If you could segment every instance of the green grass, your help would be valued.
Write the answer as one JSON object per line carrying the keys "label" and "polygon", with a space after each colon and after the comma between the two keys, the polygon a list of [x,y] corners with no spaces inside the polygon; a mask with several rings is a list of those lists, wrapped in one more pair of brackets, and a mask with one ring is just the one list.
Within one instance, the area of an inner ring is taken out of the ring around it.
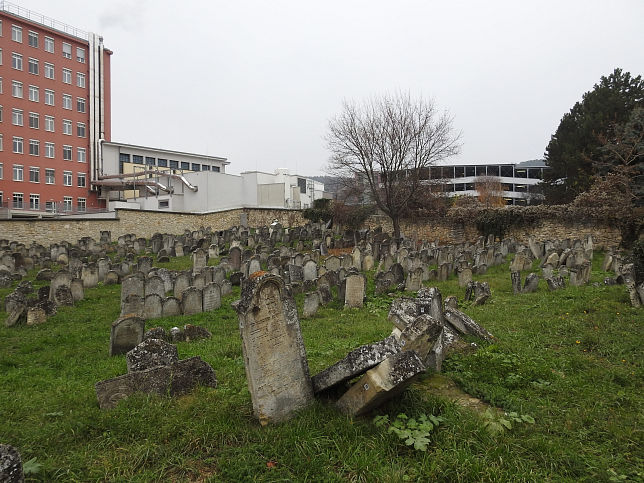
{"label": "green grass", "polygon": [[[372,421],[373,417],[349,418],[336,412],[330,399],[322,399],[285,424],[261,428],[254,418],[246,382],[236,315],[229,304],[239,296],[238,286],[215,313],[148,321],[147,327],[170,327],[193,323],[209,328],[213,339],[177,344],[181,359],[198,354],[215,369],[219,383],[217,390],[201,388],[183,397],[170,399],[140,395],[124,400],[114,410],[102,411],[97,406],[94,383],[126,372],[125,357],[108,357],[109,325],[118,317],[120,285],[86,290],[86,299],[74,306],[63,308],[40,327],[0,328],[0,442],[18,446],[24,461],[34,458],[43,466],[32,478],[43,481],[293,481],[611,481],[642,481],[644,474],[642,451],[642,416],[644,409],[642,358],[642,310],[630,308],[624,286],[571,287],[550,293],[542,282],[537,293],[513,296],[507,264],[476,278],[490,283],[493,296],[484,307],[464,305],[463,310],[497,336],[493,344],[479,343],[479,351],[450,355],[443,371],[469,393],[505,410],[534,416],[536,424],[515,424],[513,429],[496,436],[485,429],[483,416],[429,391],[423,378],[377,412],[394,418],[400,413],[415,417],[425,414],[441,415],[445,421],[432,432],[427,452],[415,451]],[[356,347],[388,336],[393,328],[386,318],[391,297],[374,297],[370,273],[369,296],[364,309],[341,310],[339,302],[321,309],[315,317],[301,321],[311,374],[317,373]],[[455,279],[436,284],[445,295],[465,296]],[[189,256],[163,264],[174,269],[189,269]],[[593,268],[593,281],[603,281],[598,255]],[[12,289],[1,289],[1,298]],[[303,294],[296,298],[301,309]]]}

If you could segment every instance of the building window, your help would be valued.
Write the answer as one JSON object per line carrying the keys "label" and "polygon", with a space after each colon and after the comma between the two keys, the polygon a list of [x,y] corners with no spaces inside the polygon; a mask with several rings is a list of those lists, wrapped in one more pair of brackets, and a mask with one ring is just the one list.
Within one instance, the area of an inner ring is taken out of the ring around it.
{"label": "building window", "polygon": [[475,166],[466,166],[465,169],[465,176],[468,177],[475,176]]}
{"label": "building window", "polygon": [[513,177],[514,175],[513,170],[513,166],[511,165],[503,165],[505,166],[501,166],[501,177]]}
{"label": "building window", "polygon": [[3,92],[3,81],[1,76],[0,78],[0,94],[4,93]]}
{"label": "building window", "polygon": [[55,182],[55,170],[53,169],[45,169],[45,183],[48,184],[54,184]]}
{"label": "building window", "polygon": [[23,207],[23,193],[13,193],[13,208],[18,209],[22,209]]}
{"label": "building window", "polygon": [[46,105],[54,106],[55,104],[54,100],[55,98],[55,94],[53,90],[47,89],[45,91],[45,99],[44,101]]}
{"label": "building window", "polygon": [[168,166],[167,159],[159,158],[158,159],[158,166],[161,167],[166,167]]}
{"label": "building window", "polygon": [[54,129],[55,124],[55,120],[54,116],[46,115],[45,118],[45,131],[52,132],[54,132],[55,128]]}
{"label": "building window", "polygon": [[45,37],[44,40],[44,49],[45,51],[50,53],[54,53],[54,39],[49,37]]}
{"label": "building window", "polygon": [[515,169],[515,177],[520,178],[527,178],[527,170],[525,169]]}
{"label": "building window", "polygon": [[22,82],[16,81],[12,81],[12,96],[18,98],[22,98],[23,96],[23,86]]}
{"label": "building window", "polygon": [[40,172],[38,167],[30,167],[29,180],[30,182],[35,183],[39,183],[39,176]]}
{"label": "building window", "polygon": [[201,169],[201,168],[200,164],[196,163],[192,163],[191,169],[193,170],[191,171],[200,171]]}
{"label": "building window", "polygon": [[0,123],[3,122],[3,106],[0,105]]}
{"label": "building window", "polygon": [[[4,134],[0,133],[0,152],[3,151],[3,135]],[[0,176],[0,180],[2,177],[3,176]]]}
{"label": "building window", "polygon": [[38,48],[38,33],[29,30],[28,35],[28,45],[35,48]]}
{"label": "building window", "polygon": [[83,88],[85,88],[85,74],[83,73],[77,72],[77,86]]}
{"label": "building window", "polygon": [[23,111],[20,109],[14,109],[16,108],[12,109],[12,124],[16,126],[23,126]]}
{"label": "building window", "polygon": [[153,166],[155,165],[156,159],[153,157],[146,157],[145,159],[146,165]]}
{"label": "building window", "polygon": [[29,100],[33,102],[39,102],[39,87],[31,85],[30,85],[28,91],[29,89]]}
{"label": "building window", "polygon": [[77,173],[77,183],[78,187],[86,187],[86,173]]}
{"label": "building window", "polygon": [[180,163],[181,169],[188,170],[190,169],[190,166],[188,162],[182,162]]}
{"label": "building window", "polygon": [[169,208],[169,200],[160,200],[159,199],[158,204],[159,209]]}
{"label": "building window", "polygon": [[0,179],[3,179],[3,163],[0,163]]}
{"label": "building window", "polygon": [[68,94],[63,94],[62,99],[62,105],[63,109],[66,109],[71,110],[72,108],[72,96]]}
{"label": "building window", "polygon": [[71,44],[63,42],[62,45],[62,54],[64,58],[71,59],[72,57],[72,48]]}
{"label": "building window", "polygon": [[48,158],[54,158],[55,150],[55,144],[51,142],[46,142],[45,145],[45,157]]}
{"label": "building window", "polygon": [[23,181],[24,177],[24,173],[23,166],[21,165],[15,165],[14,163],[13,168],[13,181]]}
{"label": "building window", "polygon": [[123,163],[129,163],[130,161],[130,155],[126,153],[119,153],[119,161]]}
{"label": "building window", "polygon": [[39,73],[39,62],[37,59],[29,58],[28,61],[28,72],[31,74],[38,75]]}
{"label": "building window", "polygon": [[77,47],[76,52],[77,50],[77,61],[81,63],[85,63],[85,51],[83,48]]}
{"label": "building window", "polygon": [[68,135],[72,135],[72,121],[70,120],[63,120],[63,134]]}
{"label": "building window", "polygon": [[14,136],[13,139],[13,153],[19,154],[23,154],[23,138]]}
{"label": "building window", "polygon": [[210,165],[203,164],[202,166],[202,170],[205,171],[210,171]]}
{"label": "building window", "polygon": [[85,137],[86,135],[86,128],[85,123],[79,123],[81,122],[77,123],[77,136],[80,137]]}
{"label": "building window", "polygon": [[23,69],[23,56],[17,53],[12,53],[12,68],[18,70],[22,71]]}
{"label": "building window", "polygon": [[55,79],[54,70],[54,65],[49,63],[45,63],[44,66],[44,74],[45,78],[51,79]]}
{"label": "building window", "polygon": [[66,186],[72,186],[72,172],[70,171],[64,171],[63,174],[63,185]]}
{"label": "building window", "polygon": [[63,199],[63,211],[67,212],[71,212],[72,210],[72,197],[66,196],[64,196]]}
{"label": "building window", "polygon": [[39,156],[39,151],[40,141],[31,139],[29,142],[29,154],[33,156]]}
{"label": "building window", "polygon": [[135,164],[143,164],[143,156],[139,155],[132,155],[132,162]]}
{"label": "building window", "polygon": [[39,114],[37,113],[30,112],[29,115],[29,127],[33,129],[39,129]]}
{"label": "building window", "polygon": [[40,195],[38,194],[30,194],[30,209],[33,210],[39,210],[40,208]]}
{"label": "building window", "polygon": [[83,98],[77,98],[77,111],[80,113],[85,113],[86,111],[86,100]]}
{"label": "building window", "polygon": [[86,161],[86,149],[84,148],[79,147],[78,149],[77,147],[77,158],[78,162],[85,163]]}
{"label": "building window", "polygon": [[63,145],[63,160],[67,160],[70,161],[72,160],[72,147],[68,145]]}
{"label": "building window", "polygon": [[72,71],[69,69],[63,68],[62,71],[62,79],[63,83],[70,84],[72,83]]}
{"label": "building window", "polygon": [[178,165],[179,165],[178,161],[174,160],[169,160],[170,168],[174,169],[178,169]]}
{"label": "building window", "polygon": [[220,167],[218,166],[212,166],[212,171],[215,172],[220,172]]}
{"label": "building window", "polygon": [[81,197],[78,197],[77,200],[77,211],[80,212],[85,212],[86,210],[86,199]]}
{"label": "building window", "polygon": [[22,43],[22,29],[20,26],[12,25],[12,40],[16,42]]}

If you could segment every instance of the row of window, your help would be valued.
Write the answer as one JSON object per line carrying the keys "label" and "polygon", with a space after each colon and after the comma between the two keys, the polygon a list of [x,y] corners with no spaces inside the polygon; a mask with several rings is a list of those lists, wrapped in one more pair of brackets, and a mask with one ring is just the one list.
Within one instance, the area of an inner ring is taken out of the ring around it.
{"label": "row of window", "polygon": [[[39,48],[40,40],[40,36],[38,32],[28,30],[27,38],[29,47]],[[14,42],[23,43],[23,27],[16,25],[12,25],[11,37]],[[48,36],[44,36],[43,47],[46,52],[55,53],[55,42],[54,38]],[[72,45],[66,42],[62,42],[62,54],[63,58],[70,59],[72,58]],[[76,60],[81,63],[86,63],[86,52],[84,48],[76,47]],[[0,19],[0,36],[2,36],[2,22]]]}
{"label": "row of window", "polygon": [[[17,209],[22,209],[26,208],[24,201],[24,193],[14,192],[11,199],[12,203],[12,208]],[[40,194],[35,194],[29,194],[29,210],[41,210],[40,198]],[[71,212],[73,209],[73,197],[67,196],[63,196],[62,209],[65,212]],[[86,198],[82,197],[77,198],[76,210],[79,212],[86,212]],[[52,200],[45,202],[45,210],[48,212],[57,212],[56,203]],[[0,208],[3,204],[2,192],[0,192]]]}
{"label": "row of window", "polygon": [[[14,136],[12,146],[13,153],[18,154],[24,154],[25,143],[24,138],[20,137]],[[32,156],[40,156],[40,151],[41,144],[40,140],[34,139],[29,139],[29,147],[28,154]],[[44,157],[49,158],[55,158],[55,143],[51,142],[44,142]],[[82,163],[86,162],[86,147],[76,147],[76,161]],[[63,160],[72,161],[73,147],[70,145],[63,145],[62,156],[63,154]],[[0,151],[3,151],[3,136],[0,132]]]}
{"label": "row of window", "polygon": [[[24,98],[24,90],[23,83],[12,79],[12,96],[16,98]],[[40,102],[40,87],[33,85],[28,85],[28,100],[34,102]],[[45,89],[44,101],[45,105],[55,106],[55,91],[51,89]],[[73,110],[73,98],[71,94],[64,94],[62,96],[62,105],[63,109]],[[86,113],[86,99],[81,97],[76,97],[76,108],[79,113]],[[3,93],[3,81],[1,76],[0,79],[0,93]]]}
{"label": "row of window", "polygon": [[[40,63],[38,59],[28,57],[28,73],[35,75],[40,75]],[[23,55],[18,53],[12,52],[12,67],[14,70],[23,71]],[[44,62],[43,67],[43,73],[45,78],[55,80],[55,68],[54,64]],[[72,70],[67,68],[62,68],[62,82],[71,85],[73,74]],[[76,86],[83,88],[86,86],[86,75],[81,72],[76,72]],[[2,55],[2,49],[0,49],[0,66],[3,62]]]}
{"label": "row of window", "polygon": [[[19,182],[25,181],[24,176],[24,166],[15,164],[14,163],[12,173],[12,180]],[[41,167],[29,167],[29,182],[34,183],[40,183],[40,179]],[[45,184],[51,185],[55,184],[55,169],[45,168],[45,176],[44,180]],[[86,178],[87,173],[81,172],[76,173],[77,187],[82,188],[87,187]],[[73,186],[73,171],[63,171],[63,186]],[[2,179],[2,163],[0,163],[0,179]]]}
{"label": "row of window", "polygon": [[[12,124],[16,126],[24,126],[24,114],[22,109],[13,108],[12,111]],[[32,112],[29,112],[28,117],[29,123],[29,127],[33,129],[40,129],[40,114]],[[45,131],[51,132],[55,132],[55,120],[54,116],[45,115]],[[62,119],[62,133],[66,135],[72,135],[72,120]],[[86,137],[86,124],[81,122],[76,122],[77,137]]]}
{"label": "row of window", "polygon": [[220,172],[220,167],[197,163],[181,162],[174,160],[169,160],[164,158],[146,157],[139,155],[131,155],[127,153],[119,153],[119,159],[120,163],[129,163],[152,166],[167,167],[174,169],[179,169],[197,171],[207,171]]}

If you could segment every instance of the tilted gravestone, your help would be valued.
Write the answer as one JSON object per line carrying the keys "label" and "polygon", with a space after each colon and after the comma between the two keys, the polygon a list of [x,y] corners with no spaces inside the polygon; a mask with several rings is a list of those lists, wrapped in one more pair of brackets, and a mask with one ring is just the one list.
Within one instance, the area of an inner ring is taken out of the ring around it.
{"label": "tilted gravestone", "polygon": [[243,281],[241,299],[234,305],[238,315],[246,373],[255,415],[262,425],[286,419],[294,412],[310,404],[313,399],[313,394],[306,356],[294,299],[287,294],[284,282],[281,278],[270,274],[259,275]]}
{"label": "tilted gravestone", "polygon": [[59,270],[54,276],[51,281],[49,295],[49,299],[55,301],[55,294],[59,287],[63,286],[70,287],[72,279],[72,274],[65,270]]}
{"label": "tilted gravestone", "polygon": [[118,319],[111,325],[109,355],[112,356],[126,353],[138,345],[143,339],[143,335],[145,331],[145,319],[135,316],[126,316]]}

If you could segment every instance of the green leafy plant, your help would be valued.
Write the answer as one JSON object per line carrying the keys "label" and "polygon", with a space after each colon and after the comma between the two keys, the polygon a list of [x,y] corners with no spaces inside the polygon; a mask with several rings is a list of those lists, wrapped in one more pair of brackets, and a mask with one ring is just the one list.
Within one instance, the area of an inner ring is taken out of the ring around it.
{"label": "green leafy plant", "polygon": [[428,446],[430,433],[445,420],[439,416],[421,414],[418,419],[410,418],[403,413],[397,415],[394,421],[390,423],[388,414],[374,417],[374,424],[378,427],[388,426],[388,432],[393,433],[403,440],[407,446],[413,446],[415,450],[426,451]]}
{"label": "green leafy plant", "polygon": [[23,471],[25,475],[33,475],[39,473],[43,465],[39,463],[35,460],[38,458],[33,458],[23,463]]}
{"label": "green leafy plant", "polygon": [[535,422],[534,418],[527,414],[521,414],[514,412],[505,413],[503,416],[499,416],[492,408],[488,408],[483,415],[485,419],[484,426],[491,434],[496,435],[500,434],[507,430],[511,430],[513,428],[512,423],[519,424],[523,423],[534,424]]}

